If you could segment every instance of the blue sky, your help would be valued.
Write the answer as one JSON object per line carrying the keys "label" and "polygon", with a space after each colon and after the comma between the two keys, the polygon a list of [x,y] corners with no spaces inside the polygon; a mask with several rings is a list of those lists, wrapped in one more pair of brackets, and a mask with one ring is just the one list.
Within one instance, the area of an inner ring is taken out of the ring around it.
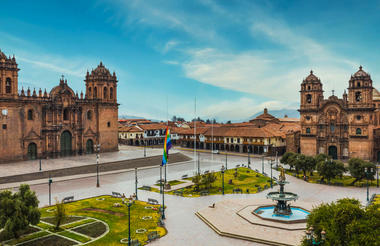
{"label": "blue sky", "polygon": [[270,109],[299,108],[299,85],[312,69],[324,84],[325,96],[330,96],[333,88],[339,96],[347,86],[350,75],[357,71],[359,65],[363,65],[364,70],[370,73],[375,87],[380,88],[380,72],[378,63],[380,54],[380,1],[296,1],[280,0],[276,1],[212,0],[165,0],[150,0],[48,1],[20,1],[2,0],[0,10],[0,49],[8,55],[15,55],[20,67],[19,86],[50,89],[59,83],[59,78],[63,73],[74,91],[85,90],[84,79],[86,71],[96,67],[101,60],[111,71],[115,71],[119,79],[118,90],[119,114],[142,116],[157,119],[166,119],[166,97],[169,103],[169,115],[177,115],[189,119],[194,116],[194,98],[197,97],[197,114],[204,118],[216,118],[220,120],[234,120],[245,119],[266,107]]}

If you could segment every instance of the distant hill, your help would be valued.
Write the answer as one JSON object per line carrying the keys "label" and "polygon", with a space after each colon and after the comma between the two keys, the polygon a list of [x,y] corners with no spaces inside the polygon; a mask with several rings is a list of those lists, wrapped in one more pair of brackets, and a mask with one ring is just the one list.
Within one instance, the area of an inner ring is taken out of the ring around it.
{"label": "distant hill", "polygon": [[119,115],[119,119],[145,119],[150,120],[154,122],[159,122],[159,120],[153,119],[148,119],[144,117],[140,116],[123,115]]}
{"label": "distant hill", "polygon": [[[268,109],[268,113],[276,117],[277,118],[284,118],[285,114],[286,115],[290,118],[300,118],[300,115],[297,109],[290,109],[272,110]],[[240,121],[238,121],[236,122],[248,121],[255,118],[263,113],[263,111],[260,111],[253,115],[252,116]]]}

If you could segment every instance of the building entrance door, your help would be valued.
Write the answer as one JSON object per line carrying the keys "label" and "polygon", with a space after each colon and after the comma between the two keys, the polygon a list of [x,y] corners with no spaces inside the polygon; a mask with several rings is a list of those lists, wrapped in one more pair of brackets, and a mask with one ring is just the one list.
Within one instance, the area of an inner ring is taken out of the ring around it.
{"label": "building entrance door", "polygon": [[380,163],[380,151],[378,151],[377,154],[377,162]]}
{"label": "building entrance door", "polygon": [[338,159],[337,152],[337,147],[335,146],[329,146],[328,151],[328,155],[332,157],[334,160]]}
{"label": "building entrance door", "polygon": [[92,140],[90,138],[86,143],[86,152],[87,154],[91,154],[93,153],[94,145]]}
{"label": "building entrance door", "polygon": [[30,143],[28,146],[28,159],[33,160],[35,160],[37,157],[37,145],[34,143]]}
{"label": "building entrance door", "polygon": [[67,156],[72,154],[72,136],[70,132],[68,131],[64,131],[61,136],[60,142],[61,144],[61,156]]}

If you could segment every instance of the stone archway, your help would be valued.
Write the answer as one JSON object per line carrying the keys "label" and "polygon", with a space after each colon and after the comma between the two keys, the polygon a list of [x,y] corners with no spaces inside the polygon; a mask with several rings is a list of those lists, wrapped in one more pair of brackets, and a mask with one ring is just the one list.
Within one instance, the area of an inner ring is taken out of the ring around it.
{"label": "stone archway", "polygon": [[60,141],[61,151],[60,150],[61,156],[68,156],[72,154],[72,134],[68,131],[64,131],[61,135]]}
{"label": "stone archway", "polygon": [[332,145],[333,146],[329,146],[328,151],[328,155],[332,157],[334,160],[338,159],[337,148],[336,146]]}
{"label": "stone archway", "polygon": [[29,144],[28,147],[28,154],[27,152],[28,158],[29,160],[33,160],[37,159],[37,145],[33,142]]}
{"label": "stone archway", "polygon": [[94,151],[94,144],[92,139],[88,139],[86,143],[86,153],[88,154],[92,154]]}

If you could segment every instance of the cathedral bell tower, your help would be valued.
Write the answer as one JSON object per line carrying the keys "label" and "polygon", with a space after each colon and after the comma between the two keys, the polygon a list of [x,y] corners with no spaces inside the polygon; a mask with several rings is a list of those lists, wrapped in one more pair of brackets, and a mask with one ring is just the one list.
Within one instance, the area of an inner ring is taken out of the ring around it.
{"label": "cathedral bell tower", "polygon": [[348,99],[348,104],[349,108],[371,108],[373,107],[373,103],[372,98],[373,92],[372,81],[370,75],[364,71],[363,72],[362,66],[360,66],[358,71],[353,75],[351,77],[349,81],[349,85],[348,92],[349,90]]}
{"label": "cathedral bell tower", "polygon": [[319,78],[314,75],[312,70],[306,79],[304,79],[301,85],[301,105],[300,110],[306,109],[310,109],[314,110],[318,109],[320,100],[323,100],[323,93],[322,84]]}
{"label": "cathedral bell tower", "polygon": [[16,98],[18,95],[18,72],[19,70],[16,61],[15,57],[13,55],[13,58],[9,57],[7,58],[5,54],[0,50],[0,97],[7,97]]}
{"label": "cathedral bell tower", "polygon": [[92,70],[91,73],[87,72],[85,80],[86,86],[86,99],[97,99],[103,102],[116,103],[117,101],[117,79],[115,73],[111,74],[107,68],[100,62],[96,69]]}

